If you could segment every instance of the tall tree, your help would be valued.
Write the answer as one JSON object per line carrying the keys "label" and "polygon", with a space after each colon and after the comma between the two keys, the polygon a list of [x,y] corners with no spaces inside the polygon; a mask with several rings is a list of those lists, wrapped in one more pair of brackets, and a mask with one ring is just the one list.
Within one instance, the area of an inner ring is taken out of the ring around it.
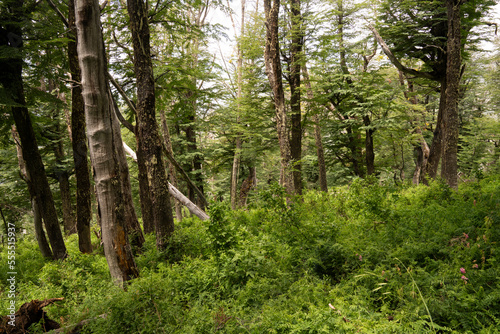
{"label": "tall tree", "polygon": [[291,37],[290,52],[289,75],[290,93],[291,91],[290,102],[290,113],[291,125],[290,142],[291,156],[293,160],[293,180],[295,193],[302,194],[302,170],[301,166],[302,152],[302,125],[301,102],[301,69],[302,57],[303,35],[304,37],[301,9],[301,0],[291,0],[290,5]]}
{"label": "tall tree", "polygon": [[147,9],[146,4],[141,0],[127,0],[128,11],[130,18],[130,26],[134,51],[134,67],[136,76],[137,94],[137,123],[136,127],[139,152],[139,159],[143,158],[146,169],[151,201],[153,218],[156,233],[157,247],[162,249],[166,246],[167,238],[174,232],[174,225],[167,180],[162,154],[162,145],[155,113],[155,83],[151,59],[150,44],[150,34]]}
{"label": "tall tree", "polygon": [[2,70],[0,74],[0,81],[11,100],[11,110],[21,142],[23,157],[26,162],[28,173],[32,181],[32,191],[35,197],[41,217],[45,225],[54,258],[63,260],[67,254],[59,223],[55,206],[40,153],[25,99],[22,74],[23,68],[22,50],[23,44],[23,24],[28,18],[29,14],[26,10],[23,0],[4,1],[0,8],[0,14],[2,25],[0,31],[0,47],[7,56],[1,58],[0,63]]}
{"label": "tall tree", "polygon": [[90,225],[92,213],[91,208],[91,187],[88,160],[88,153],[85,123],[85,116],[84,103],[82,94],[80,68],[79,66],[77,48],[77,35],[75,19],[75,0],[69,0],[68,5],[68,19],[69,27],[68,57],[71,79],[71,130],[73,157],[75,169],[76,187],[76,224],[79,242],[79,248],[82,253],[90,253],[92,249],[90,229]]}
{"label": "tall tree", "polygon": [[459,129],[458,108],[461,71],[462,62],[461,59],[461,7],[464,1],[462,0],[446,0],[448,32],[447,33],[447,58],[446,81],[447,83],[444,115],[442,125],[443,131],[442,166],[441,177],[453,188],[458,188],[457,157]]}
{"label": "tall tree", "polygon": [[287,117],[282,77],[282,70],[280,57],[279,34],[279,19],[280,0],[264,0],[264,6],[266,25],[266,38],[264,58],[267,75],[272,89],[274,102],[277,133],[280,151],[280,159],[281,163],[280,170],[280,184],[286,188],[288,194],[295,194],[293,178],[293,167],[290,143],[288,136]]}
{"label": "tall tree", "polygon": [[75,10],[78,41],[78,53],[81,72],[87,131],[97,193],[102,230],[102,238],[106,257],[112,278],[119,284],[139,275],[128,240],[124,217],[125,213],[124,207],[119,163],[117,150],[123,150],[121,142],[117,143],[114,133],[113,118],[111,111],[106,78],[107,73],[102,34],[100,24],[100,11],[98,2],[94,0],[82,0],[76,2]]}

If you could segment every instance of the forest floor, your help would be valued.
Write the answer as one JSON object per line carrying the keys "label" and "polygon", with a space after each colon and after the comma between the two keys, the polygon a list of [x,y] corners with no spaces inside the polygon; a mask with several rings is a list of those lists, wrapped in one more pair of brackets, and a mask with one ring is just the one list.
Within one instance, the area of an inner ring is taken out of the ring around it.
{"label": "forest floor", "polygon": [[[213,203],[209,213],[212,220],[203,222],[196,218],[187,218],[178,223],[167,250],[160,252],[156,250],[154,236],[148,236],[143,250],[134,249],[141,277],[131,281],[124,290],[112,284],[102,248],[98,246],[91,255],[79,253],[76,235],[65,238],[70,257],[63,261],[50,261],[42,258],[34,240],[28,236],[16,243],[16,306],[36,299],[65,298],[45,308],[49,317],[65,327],[90,319],[82,333],[356,333],[500,333],[500,177],[494,176],[475,182],[463,183],[457,192],[438,182],[425,187],[383,185],[358,179],[349,186],[335,188],[326,193],[307,191],[303,197],[287,204],[282,189],[276,186],[253,194],[248,208],[231,212],[227,203]],[[0,314],[6,314],[9,306],[8,249],[3,246],[0,256]],[[43,324],[31,326],[32,333],[43,333]]]}

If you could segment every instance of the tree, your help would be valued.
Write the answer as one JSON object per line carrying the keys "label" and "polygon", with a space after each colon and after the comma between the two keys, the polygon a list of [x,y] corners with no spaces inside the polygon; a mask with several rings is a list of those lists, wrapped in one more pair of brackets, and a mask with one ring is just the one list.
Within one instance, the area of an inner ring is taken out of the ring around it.
{"label": "tree", "polygon": [[288,137],[287,117],[282,77],[282,70],[280,57],[279,34],[279,19],[280,0],[264,0],[264,7],[266,22],[266,40],[264,57],[265,59],[266,73],[268,77],[273,94],[278,141],[280,150],[280,184],[285,187],[288,194],[291,195],[296,192],[293,176],[293,167],[290,143]]}
{"label": "tree", "polygon": [[137,123],[136,127],[138,144],[139,160],[143,159],[146,170],[152,213],[156,234],[158,248],[162,249],[166,246],[167,238],[174,232],[174,226],[165,168],[162,156],[162,145],[156,120],[155,105],[155,85],[150,50],[150,35],[147,10],[145,3],[141,0],[127,0],[128,10],[130,18],[130,27],[134,52],[134,67],[136,75],[137,95]]}
{"label": "tree", "polygon": [[85,104],[85,113],[91,160],[94,171],[94,178],[96,186],[102,230],[102,237],[105,254],[112,278],[119,284],[139,275],[129,244],[124,218],[125,212],[123,200],[120,167],[118,159],[118,150],[123,150],[121,141],[117,143],[116,128],[113,124],[113,116],[108,93],[106,61],[104,56],[103,41],[100,25],[100,13],[98,1],[92,0],[77,1],[75,8],[78,43],[78,50],[79,62],[81,70],[83,95]]}
{"label": "tree", "polygon": [[26,163],[27,170],[32,182],[30,187],[42,219],[45,225],[54,258],[63,259],[67,256],[66,249],[59,224],[55,205],[39,150],[28,109],[25,100],[22,74],[23,68],[23,62],[21,50],[23,46],[23,21],[28,18],[30,14],[23,1],[5,1],[0,8],[0,14],[2,25],[0,31],[0,46],[7,56],[0,59],[2,70],[0,77],[0,82],[8,95],[12,113],[21,142],[23,157]]}
{"label": "tree", "polygon": [[75,18],[75,0],[69,0],[68,5],[68,9],[69,37],[72,39],[68,43],[68,59],[72,83],[71,84],[71,131],[73,155],[73,159],[75,168],[76,188],[76,223],[79,241],[79,248],[82,253],[90,253],[92,250],[90,231],[91,213],[91,189],[90,176],[88,162],[88,153],[85,123],[85,116],[84,103],[82,94],[80,69],[79,65],[77,49],[77,36]]}
{"label": "tree", "polygon": [[[447,44],[449,35],[448,28],[448,17],[452,17],[453,13],[449,11],[444,0],[424,1],[388,0],[382,3],[380,18],[380,36],[374,27],[370,27],[376,38],[386,54],[394,65],[400,70],[411,75],[432,80],[440,84],[440,105],[427,164],[421,176],[425,183],[425,177],[435,178],[443,147],[453,156],[455,149],[454,136],[449,131],[445,139],[443,135],[443,121],[447,107],[447,85],[455,86],[457,83],[447,83],[448,75]],[[464,3],[459,15],[461,23],[461,40],[467,43],[460,43],[460,51],[463,55],[466,45],[474,45],[478,40],[471,31],[476,26],[480,24],[482,18],[495,2],[487,0],[469,1]],[[399,58],[419,59],[424,65],[418,70],[404,66]],[[454,181],[447,175],[449,185],[454,186]],[[450,174],[455,167],[444,167]],[[393,46],[391,50],[387,45],[386,41]],[[452,88],[448,92],[452,93],[456,88]],[[445,125],[451,125],[455,121],[449,122]],[[458,78],[453,74],[454,81]],[[442,142],[451,140],[452,142]]]}

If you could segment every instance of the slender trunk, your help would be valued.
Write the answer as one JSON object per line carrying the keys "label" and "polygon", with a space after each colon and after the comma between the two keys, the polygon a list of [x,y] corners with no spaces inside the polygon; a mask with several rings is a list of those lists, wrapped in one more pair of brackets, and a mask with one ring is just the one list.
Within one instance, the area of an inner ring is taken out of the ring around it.
{"label": "slender trunk", "polygon": [[21,57],[22,41],[22,22],[26,19],[22,0],[9,3],[9,11],[12,15],[11,22],[4,25],[0,32],[0,47],[13,48],[7,54],[13,58],[3,57],[0,61],[0,83],[16,104],[10,108],[21,142],[23,158],[26,163],[26,168],[32,181],[32,187],[33,194],[36,198],[42,219],[45,225],[52,250],[55,259],[64,259],[67,254],[57,215],[55,205],[47,178],[30,117],[25,100],[22,73],[23,61]]}
{"label": "slender trunk", "polygon": [[302,194],[302,171],[301,167],[302,141],[301,105],[301,92],[300,88],[301,84],[301,64],[303,39],[302,24],[302,20],[300,8],[301,4],[300,0],[291,0],[291,21],[292,43],[290,47],[291,58],[290,71],[290,85],[291,95],[290,99],[291,119],[291,130],[290,143],[291,155],[293,163],[293,175],[294,189],[296,194]]}
{"label": "slender trunk", "polygon": [[458,172],[457,159],[459,128],[458,107],[461,64],[461,26],[460,9],[462,0],[446,0],[448,23],[447,50],[447,64],[446,79],[447,83],[446,92],[446,106],[443,117],[443,127],[442,168],[441,175],[451,188],[458,188]]}
{"label": "slender trunk", "polygon": [[73,157],[75,167],[76,189],[76,225],[79,241],[79,248],[82,253],[91,253],[92,249],[90,229],[90,224],[92,216],[91,203],[91,188],[90,175],[88,161],[88,153],[85,123],[85,116],[84,103],[82,94],[80,68],[78,63],[77,44],[77,35],[75,21],[75,7],[74,0],[69,0],[68,6],[69,10],[68,20],[70,32],[68,46],[68,58],[72,82],[71,87],[71,97],[72,101],[71,114],[71,130]]}
{"label": "slender trunk", "polygon": [[[240,122],[242,92],[243,61],[243,55],[241,43],[241,39],[244,35],[245,31],[245,0],[241,0],[241,19],[240,40],[238,43],[238,51],[237,74],[238,75],[237,82],[237,111],[236,124],[238,125]],[[237,190],[241,160],[241,152],[242,144],[241,133],[237,132],[235,140],[235,153],[234,151],[231,179],[231,186],[230,191],[231,207],[234,211],[237,208],[238,204]],[[233,28],[236,35],[236,25],[231,14],[231,19],[233,24]]]}
{"label": "slender trunk", "polygon": [[138,272],[127,237],[125,222],[125,214],[118,156],[117,149],[122,149],[115,140],[111,111],[109,105],[108,87],[106,80],[106,61],[104,55],[102,33],[100,27],[100,14],[99,5],[96,0],[81,0],[76,2],[75,12],[78,37],[78,52],[82,78],[82,84],[91,160],[93,168],[102,227],[102,238],[104,246],[104,251],[113,280],[120,285],[134,277],[138,277]]}
{"label": "slender trunk", "polygon": [[22,150],[20,142],[19,136],[13,125],[11,132],[16,144],[17,157],[21,175],[24,180],[27,184],[30,195],[33,215],[35,235],[39,248],[43,256],[47,258],[53,258],[52,251],[47,241],[45,233],[43,229],[43,225],[42,218],[40,212],[39,203],[36,199],[36,196],[32,188],[32,182],[28,172],[26,168],[26,164],[23,158]]}
{"label": "slender trunk", "polygon": [[[324,155],[324,151],[322,141],[321,129],[319,117],[317,113],[314,113],[312,117],[314,125],[315,137],[315,142],[317,150],[318,166],[319,180],[320,190],[326,192],[328,191],[326,173],[326,167]],[[311,86],[310,80],[306,63],[304,63],[302,67],[302,71],[307,91],[307,96],[309,100],[313,100],[314,96]]]}
{"label": "slender trunk", "polygon": [[278,23],[280,0],[264,0],[264,6],[266,25],[266,34],[265,55],[264,53],[266,71],[272,90],[274,99],[277,134],[280,150],[280,160],[281,165],[280,172],[280,184],[285,187],[288,194],[291,195],[295,193],[292,170],[292,160],[290,144],[288,137],[287,118],[282,78],[282,71],[280,59]]}
{"label": "slender trunk", "polygon": [[[375,131],[374,129],[370,128],[368,128],[365,132],[365,155],[367,170],[367,175],[373,175],[375,171],[374,160],[375,162],[374,144],[373,139],[373,135]],[[369,127],[371,123],[369,116],[365,115],[363,118],[364,126]]]}
{"label": "slender trunk", "polygon": [[167,240],[174,230],[174,224],[168,188],[167,178],[162,155],[162,146],[155,114],[155,85],[150,52],[150,34],[146,4],[141,0],[127,0],[127,6],[130,19],[130,28],[132,35],[132,42],[134,50],[134,66],[137,82],[137,135],[140,144],[141,154],[146,166],[156,237],[157,248],[162,249],[166,247]]}
{"label": "slender trunk", "polygon": [[[165,148],[168,153],[173,157],[173,149],[168,126],[164,112],[160,112],[161,123]],[[174,164],[169,160],[168,166],[169,172],[169,176],[173,187],[178,188],[178,183],[176,171]],[[182,213],[181,206],[178,200],[175,200],[174,204],[175,208],[176,215],[177,221],[182,221]]]}

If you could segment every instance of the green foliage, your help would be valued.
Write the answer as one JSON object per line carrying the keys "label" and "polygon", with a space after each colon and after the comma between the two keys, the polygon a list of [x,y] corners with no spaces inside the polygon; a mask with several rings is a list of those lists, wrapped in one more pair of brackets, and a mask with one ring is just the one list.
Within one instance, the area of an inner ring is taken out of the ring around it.
{"label": "green foliage", "polygon": [[[140,269],[140,277],[132,281],[122,290],[112,285],[104,256],[99,253],[88,255],[79,253],[75,235],[67,239],[69,258],[62,262],[45,261],[39,254],[35,243],[27,240],[17,242],[18,287],[17,305],[32,299],[64,297],[64,302],[47,308],[50,316],[68,325],[91,318],[84,333],[207,333],[212,332],[235,333],[471,333],[497,333],[500,320],[500,270],[498,264],[500,237],[500,183],[498,175],[485,176],[481,181],[462,184],[456,192],[439,181],[427,187],[383,185],[373,180],[358,179],[350,185],[331,189],[329,193],[310,191],[290,201],[281,187],[274,185],[259,193],[259,199],[248,210],[230,211],[227,203],[212,204],[210,212],[211,220],[203,222],[196,218],[187,218],[179,223],[166,251],[158,252],[153,236],[147,236],[145,247],[136,260]],[[1,276],[1,308],[7,307],[5,277]],[[3,249],[0,255],[1,275],[5,275],[7,250]]]}

